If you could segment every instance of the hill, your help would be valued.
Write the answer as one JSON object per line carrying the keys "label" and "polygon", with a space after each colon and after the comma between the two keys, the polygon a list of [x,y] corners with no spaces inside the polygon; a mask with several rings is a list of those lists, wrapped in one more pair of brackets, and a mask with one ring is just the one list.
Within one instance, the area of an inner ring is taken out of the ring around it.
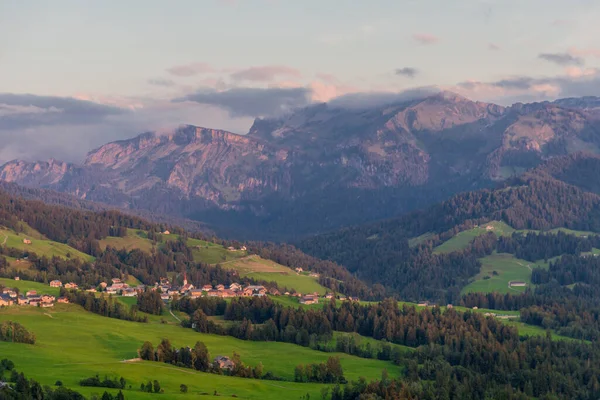
{"label": "hill", "polygon": [[[167,324],[155,323],[143,324],[104,318],[84,311],[77,305],[57,305],[53,310],[30,308],[10,308],[0,310],[0,321],[10,320],[19,322],[37,335],[36,345],[26,345],[14,343],[2,343],[3,356],[13,360],[18,368],[43,384],[54,385],[56,380],[87,395],[97,392],[98,388],[80,387],[78,383],[82,379],[96,375],[123,376],[132,387],[123,391],[127,399],[148,399],[157,396],[140,392],[140,384],[156,378],[169,398],[184,398],[202,393],[212,393],[216,390],[222,396],[233,396],[250,399],[278,399],[287,397],[292,392],[296,398],[308,393],[316,399],[325,385],[293,382],[295,366],[300,363],[325,362],[330,354],[304,348],[293,344],[252,342],[214,335],[199,334],[191,330]],[[199,340],[205,343],[212,356],[240,354],[243,362],[253,366],[262,363],[265,370],[285,379],[285,381],[264,381],[207,374],[162,363],[137,361],[137,351],[146,340],[158,344],[162,338],[170,338],[176,346],[192,346]],[[335,354],[341,357],[345,375],[352,380],[362,376],[371,379],[378,378],[385,367],[393,378],[399,376],[401,369],[389,362],[362,359],[344,354]],[[189,387],[190,394],[181,394],[179,388],[182,383]]]}
{"label": "hill", "polygon": [[398,215],[445,199],[459,192],[492,186],[558,155],[574,153],[580,150],[599,153],[599,124],[595,109],[582,105],[591,103],[571,101],[548,103],[517,104],[508,107],[472,101],[448,91],[401,99],[358,109],[341,101],[310,106],[277,119],[257,119],[247,135],[186,125],[168,134],[145,133],[133,139],[109,143],[91,152],[81,166],[54,160],[39,162],[12,161],[0,168],[0,179],[33,187],[52,189],[121,207],[205,221],[231,237],[280,240]]}

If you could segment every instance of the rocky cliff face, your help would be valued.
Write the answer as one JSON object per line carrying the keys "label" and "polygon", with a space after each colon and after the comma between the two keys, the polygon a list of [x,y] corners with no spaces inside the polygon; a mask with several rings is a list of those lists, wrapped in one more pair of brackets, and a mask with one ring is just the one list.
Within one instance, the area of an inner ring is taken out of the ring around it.
{"label": "rocky cliff face", "polygon": [[471,101],[461,96],[446,92],[425,98],[363,109],[335,107],[327,104],[310,106],[281,119],[257,119],[247,135],[238,135],[224,131],[187,126],[167,134],[145,133],[133,139],[109,143],[89,153],[83,165],[73,165],[54,160],[34,163],[15,161],[0,167],[0,179],[25,185],[53,189],[74,194],[81,198],[180,216],[198,218],[236,230],[239,235],[270,231],[275,238],[287,234],[301,234],[391,216],[447,197],[457,192],[492,185],[554,156],[584,150],[600,153],[600,125],[596,110],[600,100],[594,98],[572,99],[550,103],[519,104],[509,107]]}

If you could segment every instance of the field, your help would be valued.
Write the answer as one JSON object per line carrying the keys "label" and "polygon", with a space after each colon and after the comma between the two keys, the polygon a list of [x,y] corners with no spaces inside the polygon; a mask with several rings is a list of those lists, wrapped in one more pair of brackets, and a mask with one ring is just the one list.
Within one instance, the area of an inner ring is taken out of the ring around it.
{"label": "field", "polygon": [[[499,221],[492,221],[484,225],[461,232],[435,248],[434,253],[444,253],[461,250],[467,247],[475,238],[488,232],[494,232],[497,236],[507,235],[511,235],[515,230],[511,227],[503,222]],[[487,228],[491,226],[491,230]]]}
{"label": "field", "polygon": [[[510,254],[494,254],[480,259],[482,266],[480,273],[475,276],[473,282],[463,288],[463,293],[478,292],[482,292],[517,293],[526,291],[526,287],[515,287],[509,288],[508,281],[523,281],[530,285],[531,273],[531,268],[537,266],[536,263],[532,263],[527,261],[518,259]],[[483,278],[490,277],[487,279]]]}
{"label": "field", "polygon": [[425,241],[429,240],[433,235],[434,234],[429,232],[416,237],[409,239],[409,247],[415,247],[422,243],[427,242]]}
{"label": "field", "polygon": [[[148,362],[122,362],[137,357],[136,351],[144,341],[149,340],[155,345],[163,338],[169,338],[175,346],[193,346],[198,339],[206,344],[212,356],[227,355],[237,352],[245,363],[253,365],[263,362],[265,372],[269,371],[288,380],[293,379],[294,367],[300,363],[324,362],[330,355],[337,355],[341,357],[345,375],[350,380],[363,376],[369,379],[379,378],[384,367],[393,376],[401,375],[401,368],[391,363],[377,360],[362,359],[344,354],[319,352],[291,344],[243,341],[228,337],[195,333],[191,330],[168,324],[152,323],[144,324],[105,318],[83,311],[81,307],[69,304],[57,304],[54,309],[13,307],[0,309],[0,321],[11,320],[19,322],[36,334],[37,342],[33,345],[0,342],[0,353],[15,362],[17,368],[44,384],[52,385],[57,380],[62,380],[64,384],[85,394],[102,393],[104,389],[79,387],[77,381],[95,374],[123,376],[133,388],[124,392],[126,399],[149,399],[155,396],[138,391],[140,384],[149,380],[158,379],[166,394],[165,398],[190,398],[203,392],[212,394],[216,389],[220,395],[228,397],[233,395],[248,399],[269,399],[298,398],[308,392],[312,398],[318,398],[320,390],[325,385],[313,384],[299,384],[287,381],[275,382],[226,377],[202,373],[165,364]],[[190,393],[183,395],[178,392],[181,383],[188,385]]]}
{"label": "field", "polygon": [[254,255],[220,264],[225,268],[237,270],[242,277],[248,277],[259,280],[274,281],[282,288],[294,289],[301,293],[309,293],[316,292],[320,294],[326,294],[326,289],[317,282],[317,279],[303,274],[298,274],[292,269]]}
{"label": "field", "polygon": [[18,288],[20,293],[24,294],[28,291],[33,290],[37,291],[40,294],[47,294],[51,295],[58,296],[60,289],[58,288],[51,287],[47,284],[40,283],[36,282],[22,280],[16,281],[12,279],[0,278],[0,285],[10,288]]}
{"label": "field", "polygon": [[187,242],[188,247],[192,248],[192,253],[195,261],[211,264],[216,264],[231,261],[246,256],[248,252],[239,250],[235,251],[231,251],[218,244],[190,238]]}
{"label": "field", "polygon": [[127,236],[123,237],[109,237],[105,238],[100,241],[100,247],[104,250],[108,246],[110,246],[119,249],[125,249],[128,251],[135,249],[139,249],[143,251],[150,252],[153,246],[154,246],[151,240],[147,239],[146,232],[132,229],[128,229]]}
{"label": "field", "polygon": [[[25,251],[30,251],[35,253],[40,256],[45,255],[49,257],[57,256],[63,258],[78,258],[85,261],[92,261],[93,257],[77,250],[65,244],[45,239],[42,235],[30,228],[23,233],[19,234],[11,230],[4,228],[0,228],[0,245]],[[22,243],[25,238],[31,240],[31,244]]]}

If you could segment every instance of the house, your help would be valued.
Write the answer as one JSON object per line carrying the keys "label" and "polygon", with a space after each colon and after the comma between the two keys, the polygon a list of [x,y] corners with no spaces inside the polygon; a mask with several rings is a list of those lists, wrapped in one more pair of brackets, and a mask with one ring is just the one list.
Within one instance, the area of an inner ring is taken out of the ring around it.
{"label": "house", "polygon": [[318,278],[320,275],[317,273],[310,273],[309,276],[311,277]]}
{"label": "house", "polygon": [[98,285],[103,289],[107,289],[105,288],[109,285],[105,282],[102,282]]}
{"label": "house", "polygon": [[290,294],[289,290],[288,292],[287,290],[284,294],[285,296],[289,296]]}
{"label": "house", "polygon": [[327,299],[332,299],[334,297],[333,293],[326,293],[324,297]]}
{"label": "house", "polygon": [[41,303],[41,299],[37,297],[32,297],[34,298],[29,298],[28,305],[35,307],[38,307]]}
{"label": "house", "polygon": [[510,287],[525,287],[527,285],[526,282],[520,281],[510,281],[509,284]]}
{"label": "house", "polygon": [[69,289],[77,289],[78,287],[78,285],[72,282],[71,282],[64,284],[64,288]]}
{"label": "house", "polygon": [[479,307],[475,306],[471,308],[474,310],[478,310],[478,308]]}
{"label": "house", "polygon": [[122,296],[129,297],[133,297],[137,295],[137,291],[136,290],[131,288],[127,288],[122,291]]}
{"label": "house", "polygon": [[354,302],[359,302],[359,298],[357,297],[348,297],[348,300]]}
{"label": "house", "polygon": [[241,246],[240,249],[242,251],[247,251],[247,247],[245,246]]}
{"label": "house", "polygon": [[430,305],[429,301],[420,301],[417,305],[417,306],[422,307],[429,307]]}
{"label": "house", "polygon": [[295,268],[295,270],[298,274],[299,273],[303,272],[303,269],[299,267]]}
{"label": "house", "polygon": [[257,285],[248,285],[244,290],[244,296],[248,292],[250,296],[264,296],[267,292],[266,288],[263,287],[265,286]]}
{"label": "house", "polygon": [[228,357],[224,356],[216,356],[214,360],[214,365],[218,367],[220,369],[232,370],[235,366],[234,362]]}
{"label": "house", "polygon": [[203,285],[202,288],[203,291],[209,291],[213,289],[213,286],[211,285],[206,284],[208,285]]}
{"label": "house", "polygon": [[242,289],[242,286],[240,284],[236,283],[233,283],[229,285],[229,289],[234,291],[238,291]]}
{"label": "house", "polygon": [[20,305],[25,305],[29,303],[29,301],[26,297],[22,296],[18,296],[17,300],[17,304]]}
{"label": "house", "polygon": [[224,289],[224,290],[217,291],[219,296],[219,297],[226,298],[237,297],[237,293],[234,291],[228,289]]}
{"label": "house", "polygon": [[120,280],[122,279],[117,278],[113,278],[112,280],[111,278],[111,281],[113,285],[116,284],[123,282]]}
{"label": "house", "polygon": [[318,296],[312,295],[304,295],[300,300],[300,304],[304,304],[308,305],[313,304],[317,304],[318,302]]}
{"label": "house", "polygon": [[451,304],[447,304],[447,309],[453,309],[453,305]]}
{"label": "house", "polygon": [[212,290],[207,291],[207,296],[210,297],[219,297],[219,291],[214,289],[210,289]]}
{"label": "house", "polygon": [[165,293],[161,293],[161,300],[166,301],[167,301],[171,298],[170,297],[169,295]]}
{"label": "house", "polygon": [[281,294],[277,288],[270,288],[269,290],[269,294],[273,295],[274,296],[280,296]]}
{"label": "house", "polygon": [[14,290],[10,290],[6,292],[6,296],[7,295],[11,298],[17,298],[17,292],[14,291]]}
{"label": "house", "polygon": [[347,300],[346,296],[341,295],[337,298],[341,301],[345,301]]}
{"label": "house", "polygon": [[222,284],[218,284],[216,287],[217,290],[221,290],[220,291],[225,289],[225,286]]}
{"label": "house", "polygon": [[198,298],[202,296],[203,290],[199,289],[193,289],[188,292],[188,296],[193,299]]}
{"label": "house", "polygon": [[162,234],[166,235],[170,235],[170,231],[168,230],[164,230],[166,231],[162,232]]}
{"label": "house", "polygon": [[42,303],[53,303],[55,301],[55,297],[50,295],[45,294],[41,296],[41,299]]}
{"label": "house", "polygon": [[231,246],[230,245],[227,249],[230,251],[235,251],[235,248]]}
{"label": "house", "polygon": [[111,287],[107,287],[106,291],[104,292],[110,295],[113,294],[117,294],[117,290]]}
{"label": "house", "polygon": [[54,305],[54,303],[52,302],[48,303],[42,302],[41,304],[40,302],[40,307],[45,308],[53,307]]}
{"label": "house", "polygon": [[69,301],[67,297],[59,297],[57,300],[58,303],[69,303]]}
{"label": "house", "polygon": [[62,282],[59,280],[55,280],[51,281],[49,285],[51,286],[49,287],[62,287]]}
{"label": "house", "polygon": [[24,238],[23,241],[24,244],[31,244],[32,242],[30,239]]}
{"label": "house", "polygon": [[29,291],[26,292],[26,297],[36,297],[37,295],[37,291],[33,290]]}
{"label": "house", "polygon": [[14,279],[15,281],[19,281],[20,279],[20,277],[19,276],[15,276]]}
{"label": "house", "polygon": [[193,285],[189,283],[185,283],[180,289],[179,291],[183,294],[186,293],[194,288],[194,286]]}
{"label": "house", "polygon": [[1,295],[0,298],[0,307],[3,306],[10,306],[14,303],[11,297],[7,295]]}
{"label": "house", "polygon": [[94,293],[98,291],[94,288],[89,288],[91,289],[87,289],[86,292],[89,292]]}

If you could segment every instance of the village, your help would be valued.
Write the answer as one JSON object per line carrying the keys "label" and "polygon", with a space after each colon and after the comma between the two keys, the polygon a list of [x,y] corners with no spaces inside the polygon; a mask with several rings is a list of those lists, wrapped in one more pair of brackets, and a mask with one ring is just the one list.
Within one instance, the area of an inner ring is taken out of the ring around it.
{"label": "village", "polygon": [[[315,292],[306,294],[295,292],[286,292],[282,293],[275,287],[270,288],[260,285],[246,285],[245,287],[238,283],[232,283],[228,285],[219,284],[215,286],[207,284],[197,288],[187,281],[187,277],[184,273],[183,286],[173,285],[168,278],[162,278],[152,286],[141,285],[131,286],[118,278],[111,279],[110,285],[106,282],[101,282],[97,288],[84,289],[88,292],[101,293],[109,295],[128,297],[134,297],[146,290],[159,291],[162,300],[167,303],[177,297],[187,296],[192,299],[203,297],[230,298],[237,297],[259,297],[268,295],[277,296],[288,296],[298,298],[299,303],[305,305],[319,304],[319,299],[329,300],[334,298],[341,301],[359,301],[359,299],[329,292],[322,296]],[[53,307],[55,303],[69,303],[68,299],[64,297],[57,297],[47,294],[40,294],[33,290],[22,294],[16,289],[6,287],[1,290],[0,297],[0,306],[25,305],[43,307]],[[48,286],[54,288],[63,288],[73,290],[79,290],[78,284],[72,282],[64,283],[59,280],[52,280]],[[15,281],[20,279],[16,276]]]}

